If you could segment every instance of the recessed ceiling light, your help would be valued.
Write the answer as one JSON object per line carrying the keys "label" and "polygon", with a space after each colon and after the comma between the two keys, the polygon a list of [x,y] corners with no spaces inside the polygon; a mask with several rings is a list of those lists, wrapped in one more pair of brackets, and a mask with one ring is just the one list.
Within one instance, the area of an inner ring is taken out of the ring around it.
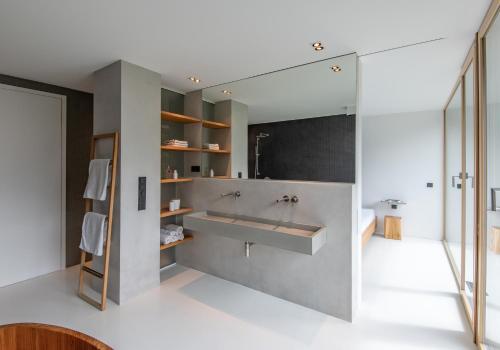
{"label": "recessed ceiling light", "polygon": [[321,42],[317,41],[319,42],[314,42],[312,45],[313,49],[316,51],[320,51],[324,49],[324,48]]}
{"label": "recessed ceiling light", "polygon": [[227,89],[224,90],[221,92],[227,95],[231,95],[232,92],[229,90],[225,90]]}
{"label": "recessed ceiling light", "polygon": [[200,83],[201,80],[200,79],[193,76],[192,76],[188,78],[189,80],[195,83]]}
{"label": "recessed ceiling light", "polygon": [[337,65],[332,65],[330,68],[335,72],[340,72],[341,70],[341,68]]}

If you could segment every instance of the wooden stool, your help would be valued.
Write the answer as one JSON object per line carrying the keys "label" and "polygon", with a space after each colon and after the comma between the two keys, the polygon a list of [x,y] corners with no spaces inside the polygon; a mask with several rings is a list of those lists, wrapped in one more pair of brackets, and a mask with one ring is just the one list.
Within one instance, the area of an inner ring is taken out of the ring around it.
{"label": "wooden stool", "polygon": [[500,254],[500,227],[495,227],[494,225],[491,230],[491,241],[490,250],[497,254]]}
{"label": "wooden stool", "polygon": [[395,216],[385,216],[384,219],[384,237],[387,239],[401,240],[401,217]]}

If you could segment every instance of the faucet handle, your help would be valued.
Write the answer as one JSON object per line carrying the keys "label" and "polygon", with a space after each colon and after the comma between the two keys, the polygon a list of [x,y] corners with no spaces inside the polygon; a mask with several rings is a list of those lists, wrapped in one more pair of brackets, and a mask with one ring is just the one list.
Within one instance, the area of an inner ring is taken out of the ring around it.
{"label": "faucet handle", "polygon": [[234,193],[234,197],[237,198],[241,196],[241,192],[239,191],[235,191]]}
{"label": "faucet handle", "polygon": [[281,199],[276,200],[277,203],[282,202],[288,202],[290,201],[290,197],[288,195],[284,195]]}
{"label": "faucet handle", "polygon": [[294,203],[298,203],[299,201],[299,199],[297,195],[295,195],[291,197],[291,202]]}

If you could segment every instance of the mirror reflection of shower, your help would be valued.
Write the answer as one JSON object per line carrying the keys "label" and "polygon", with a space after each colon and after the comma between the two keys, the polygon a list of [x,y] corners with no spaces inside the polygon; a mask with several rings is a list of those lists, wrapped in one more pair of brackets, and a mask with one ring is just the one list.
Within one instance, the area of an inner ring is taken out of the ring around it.
{"label": "mirror reflection of shower", "polygon": [[261,132],[256,136],[255,155],[255,173],[254,178],[257,179],[257,176],[260,175],[259,170],[259,159],[260,155],[259,150],[259,144],[261,139],[264,138],[269,137],[270,135],[266,133]]}

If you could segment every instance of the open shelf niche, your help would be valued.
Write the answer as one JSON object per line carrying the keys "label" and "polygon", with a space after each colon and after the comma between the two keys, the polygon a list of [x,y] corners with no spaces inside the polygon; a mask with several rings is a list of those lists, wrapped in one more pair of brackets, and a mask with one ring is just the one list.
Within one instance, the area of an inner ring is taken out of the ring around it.
{"label": "open shelf niche", "polygon": [[[196,99],[201,99],[201,95],[192,94],[182,95],[162,88],[161,95],[161,139],[162,143],[161,150],[161,210],[160,214],[161,225],[170,224],[182,225],[182,215],[189,213],[193,210],[181,202],[181,208],[174,211],[169,211],[169,202],[173,199],[180,199],[183,185],[192,181],[193,177],[200,177],[200,172],[191,172],[191,165],[201,165],[201,135],[202,129],[201,108],[196,108]],[[184,240],[160,246],[160,268],[167,266],[175,262],[175,249],[169,249],[190,241],[194,238],[184,231]],[[188,141],[189,147],[180,147],[163,144],[170,139],[183,140]],[[172,179],[174,169],[178,172],[178,179]]]}
{"label": "open shelf niche", "polygon": [[203,147],[202,154],[202,177],[208,177],[212,168],[215,178],[229,178],[231,169],[230,167],[231,157],[231,121],[229,101],[222,101],[214,104],[203,101],[202,142],[202,146],[208,143],[219,144],[220,150],[210,150]]}

